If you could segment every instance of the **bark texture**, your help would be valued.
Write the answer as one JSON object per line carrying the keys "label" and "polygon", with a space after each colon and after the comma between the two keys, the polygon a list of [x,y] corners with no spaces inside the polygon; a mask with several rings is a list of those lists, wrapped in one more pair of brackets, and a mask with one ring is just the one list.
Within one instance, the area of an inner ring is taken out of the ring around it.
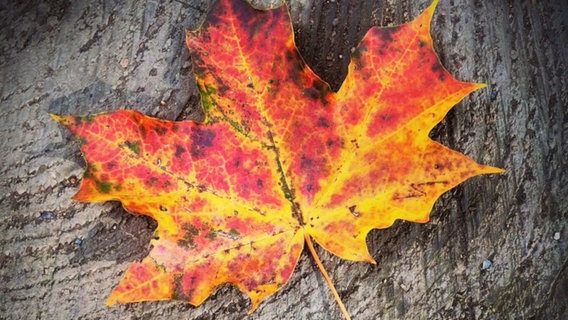
{"label": "bark texture", "polygon": [[[469,96],[452,110],[431,136],[479,161],[508,169],[505,174],[472,178],[445,195],[437,202],[428,224],[398,222],[389,229],[372,231],[367,240],[377,265],[344,261],[320,250],[323,261],[354,319],[568,319],[568,147],[565,142],[568,134],[568,1],[520,1],[440,0],[433,22],[433,34],[438,53],[445,66],[460,80],[488,82],[489,86]],[[130,107],[152,115],[172,119],[199,118],[199,102],[183,37],[183,28],[196,28],[210,6],[210,0],[160,1],[113,0],[0,2],[0,156],[0,319],[233,319],[246,317],[250,302],[234,287],[224,284],[197,309],[183,302],[147,302],[108,307],[103,302],[130,262],[145,256],[155,223],[150,219],[125,213],[118,203],[85,204],[71,201],[84,165],[77,145],[63,128],[49,118],[48,112],[81,114]],[[299,50],[315,71],[337,89],[344,78],[350,52],[371,25],[387,25],[411,20],[429,3],[424,0],[343,1],[288,0]],[[304,253],[288,285],[262,303],[248,319],[338,319],[341,315],[324,281],[308,255]],[[256,5],[269,6],[279,2],[258,0]]]}

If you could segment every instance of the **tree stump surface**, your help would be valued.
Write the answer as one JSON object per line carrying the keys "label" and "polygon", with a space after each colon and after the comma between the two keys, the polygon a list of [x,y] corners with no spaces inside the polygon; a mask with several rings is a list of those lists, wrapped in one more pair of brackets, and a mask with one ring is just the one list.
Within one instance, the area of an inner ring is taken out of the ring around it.
{"label": "tree stump surface", "polygon": [[[223,285],[198,308],[179,301],[145,302],[108,307],[103,303],[131,261],[145,257],[155,224],[150,218],[126,213],[117,202],[83,204],[70,200],[78,185],[84,163],[77,144],[66,130],[51,119],[47,112],[83,114],[130,107],[148,114],[169,119],[199,118],[199,101],[184,40],[184,28],[195,28],[209,9],[211,0],[161,1],[41,1],[31,0],[0,4],[0,156],[0,319],[337,319],[342,316],[313,260],[305,252],[288,284],[267,299],[248,317],[249,300],[232,285]],[[474,177],[441,197],[425,225],[399,221],[390,228],[371,232],[366,240],[377,265],[341,260],[316,247],[353,319],[568,319],[568,126],[568,1],[515,1],[441,0],[435,13],[432,28],[436,49],[443,63],[457,79],[489,83],[488,87],[473,93],[456,106],[430,136],[480,162],[506,168],[506,174]],[[371,25],[391,25],[409,21],[429,4],[423,0],[344,1],[288,0],[298,48],[310,66],[336,90],[345,76],[350,51]],[[279,1],[257,0],[255,4],[267,7]]]}

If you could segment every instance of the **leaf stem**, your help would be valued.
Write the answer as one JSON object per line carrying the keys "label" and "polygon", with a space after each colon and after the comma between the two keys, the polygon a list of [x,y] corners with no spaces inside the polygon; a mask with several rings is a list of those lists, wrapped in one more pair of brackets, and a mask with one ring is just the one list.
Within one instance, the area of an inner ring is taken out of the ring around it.
{"label": "leaf stem", "polygon": [[324,267],[318,255],[313,246],[310,235],[306,233],[305,236],[305,240],[307,244],[308,248],[316,263],[319,269],[326,281],[345,318],[347,320],[352,320],[348,312],[335,288],[332,281]]}

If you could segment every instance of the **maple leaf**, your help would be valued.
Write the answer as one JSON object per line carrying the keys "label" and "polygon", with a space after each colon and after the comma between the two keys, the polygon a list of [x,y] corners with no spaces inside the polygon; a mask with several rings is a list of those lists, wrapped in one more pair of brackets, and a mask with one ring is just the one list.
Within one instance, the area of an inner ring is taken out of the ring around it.
{"label": "maple leaf", "polygon": [[296,48],[288,12],[284,6],[266,11],[257,10],[241,0],[219,0],[200,29],[187,32],[186,38],[206,118],[204,122],[159,120],[128,109],[88,116],[51,115],[78,136],[87,166],[75,199],[82,201],[119,200],[127,211],[150,216],[158,222],[150,253],[141,262],[133,262],[107,300],[108,304],[150,300],[181,299],[197,306],[221,283],[232,283],[251,298],[251,313],[261,300],[278,290],[290,278],[305,244],[313,255],[345,315],[349,317],[312,245],[312,238],[325,249],[344,259],[373,262],[365,241],[370,229],[389,227],[397,219],[426,223],[435,200],[442,194],[471,176],[498,172],[502,169],[483,165],[430,139],[427,135],[455,103],[484,84],[458,81],[443,67],[434,51],[429,30],[436,0],[412,22],[394,27],[370,29],[352,54],[346,79],[336,93],[306,65]]}

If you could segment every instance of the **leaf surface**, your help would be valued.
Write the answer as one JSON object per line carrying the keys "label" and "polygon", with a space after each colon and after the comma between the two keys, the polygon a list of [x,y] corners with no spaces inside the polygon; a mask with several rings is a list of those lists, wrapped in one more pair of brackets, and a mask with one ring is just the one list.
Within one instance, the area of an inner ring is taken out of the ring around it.
{"label": "leaf surface", "polygon": [[241,0],[219,0],[199,30],[187,32],[186,39],[206,117],[204,123],[159,120],[131,110],[122,110],[90,116],[52,116],[78,136],[87,165],[76,199],[82,201],[119,200],[129,212],[148,215],[158,222],[150,254],[140,262],[133,262],[107,300],[108,304],[148,300],[182,299],[198,306],[220,283],[233,283],[250,297],[253,311],[262,299],[279,289],[290,277],[307,240],[313,239],[325,249],[344,259],[374,262],[364,240],[371,229],[388,227],[397,219],[426,223],[434,202],[443,193],[468,178],[480,174],[502,172],[496,168],[482,165],[430,139],[428,133],[458,101],[483,85],[455,80],[441,64],[433,49],[429,28],[436,1],[410,23],[388,28],[372,27],[352,54],[347,77],[336,93],[306,65],[295,46],[288,12],[284,6],[266,11],[257,10]]}

